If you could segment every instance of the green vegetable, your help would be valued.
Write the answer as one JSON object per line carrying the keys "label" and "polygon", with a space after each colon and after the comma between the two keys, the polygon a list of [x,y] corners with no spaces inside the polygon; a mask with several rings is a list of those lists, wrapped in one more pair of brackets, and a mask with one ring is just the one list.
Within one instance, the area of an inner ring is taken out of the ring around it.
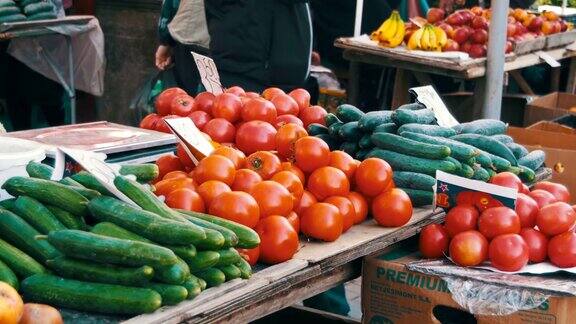
{"label": "green vegetable", "polygon": [[198,282],[202,290],[204,290],[208,288],[207,283],[204,279],[198,278]]}
{"label": "green vegetable", "polygon": [[15,2],[11,0],[0,0],[0,8],[9,7],[11,7],[16,6]]}
{"label": "green vegetable", "polygon": [[436,174],[436,170],[440,170],[445,172],[452,173],[456,170],[456,166],[451,162],[444,160],[433,160],[410,156],[395,152],[379,149],[373,149],[366,157],[378,157],[388,162],[395,171],[409,171],[427,174],[433,176]]}
{"label": "green vegetable", "polygon": [[472,179],[478,180],[486,182],[489,181],[491,177],[487,170],[481,167],[477,166],[472,169],[474,169],[474,173],[472,177]]}
{"label": "green vegetable", "polygon": [[84,230],[88,230],[88,226],[82,217],[75,216],[68,212],[60,208],[54,206],[46,205],[46,207],[58,221],[68,229]]}
{"label": "green vegetable", "polygon": [[145,288],[151,289],[157,292],[161,296],[162,300],[162,306],[169,305],[175,305],[183,301],[187,298],[188,294],[188,290],[184,287],[179,285],[173,285],[157,283],[148,283],[143,285],[144,289]]}
{"label": "green vegetable", "polygon": [[150,163],[144,164],[125,164],[120,166],[119,174],[124,175],[135,175],[138,182],[148,182],[153,180],[157,178],[159,174],[159,169],[157,165]]}
{"label": "green vegetable", "polygon": [[415,103],[410,103],[399,106],[397,109],[410,110],[419,110],[424,109],[427,107],[422,104],[418,102],[413,102]]}
{"label": "green vegetable", "polygon": [[474,174],[474,170],[473,169],[470,165],[466,164],[461,164],[461,168],[460,169],[456,174],[459,176],[461,176],[467,178],[472,178]]}
{"label": "green vegetable", "polygon": [[436,183],[436,179],[433,177],[426,174],[417,173],[408,171],[395,171],[393,174],[393,179],[396,186],[400,188],[416,189],[421,190],[432,190],[432,188]]}
{"label": "green vegetable", "polygon": [[436,122],[436,119],[432,110],[428,109],[415,110],[401,109],[396,109],[392,114],[392,119],[394,123],[400,126],[401,125],[413,123],[420,124],[432,124]]}
{"label": "green vegetable", "polygon": [[317,123],[313,123],[309,125],[308,124],[307,131],[310,136],[313,136],[321,134],[328,134],[328,128],[325,126]]}
{"label": "green vegetable", "polygon": [[194,272],[201,271],[206,269],[217,265],[219,261],[220,255],[218,252],[210,251],[198,251],[196,257],[191,260],[188,260],[187,263],[191,271]]}
{"label": "green vegetable", "polygon": [[459,125],[459,133],[468,134],[478,134],[488,136],[502,134],[506,133],[507,128],[507,124],[499,120],[487,119],[479,119],[471,122],[465,123]]}
{"label": "green vegetable", "polygon": [[328,134],[333,137],[340,137],[339,132],[340,128],[345,124],[342,122],[337,122],[335,123],[334,123],[329,126],[328,127]]}
{"label": "green vegetable", "polygon": [[0,261],[0,282],[4,282],[11,286],[17,290],[19,289],[19,283],[18,279],[15,274],[4,262]]}
{"label": "green vegetable", "polygon": [[368,132],[372,132],[377,126],[388,123],[392,123],[391,114],[392,116],[392,111],[388,110],[383,111],[372,111],[365,114],[359,119],[358,124],[359,128],[363,131]]}
{"label": "green vegetable", "polygon": [[515,143],[507,143],[506,145],[512,152],[517,159],[520,159],[527,155],[529,153],[527,149],[522,145]]}
{"label": "green vegetable", "polygon": [[218,217],[206,214],[193,212],[189,211],[182,211],[183,214],[189,215],[212,223],[226,228],[234,232],[237,236],[239,240],[237,247],[240,248],[248,248],[248,249],[257,247],[260,243],[260,239],[258,235],[255,231],[248,227],[225,219]]}
{"label": "green vegetable", "polygon": [[23,11],[26,16],[29,16],[41,13],[53,12],[54,8],[51,2],[40,2],[36,3],[30,4],[23,8]]}
{"label": "green vegetable", "polygon": [[345,142],[340,146],[340,150],[345,152],[352,156],[354,156],[359,149],[360,149],[357,142],[355,141],[351,142]]}
{"label": "green vegetable", "polygon": [[210,222],[184,213],[184,210],[178,210],[188,221],[192,223],[205,229],[209,229],[218,231],[223,235],[224,239],[224,243],[222,247],[225,248],[229,247],[233,247],[237,245],[239,240],[237,235],[231,230],[227,228]]}
{"label": "green vegetable", "polygon": [[336,150],[338,150],[341,144],[341,142],[339,138],[336,138],[328,134],[320,134],[314,136],[317,137],[321,139],[328,144],[329,147],[331,151]]}
{"label": "green vegetable", "polygon": [[241,259],[236,265],[239,269],[241,273],[241,278],[244,279],[248,279],[251,277],[252,273],[252,269],[250,265],[245,259],[241,258]]}
{"label": "green vegetable", "polygon": [[482,167],[486,169],[490,169],[494,168],[494,165],[491,158],[492,155],[489,155],[488,153],[479,150],[479,155],[475,157],[477,163],[481,165]]}
{"label": "green vegetable", "polygon": [[220,266],[228,265],[230,264],[234,264],[240,261],[241,257],[237,250],[233,248],[228,248],[230,249],[225,249],[217,251],[215,251],[219,253],[219,259],[217,264],[215,265]]}
{"label": "green vegetable", "polygon": [[418,207],[424,206],[431,205],[433,204],[434,194],[432,191],[420,190],[416,189],[404,188],[399,188],[401,189],[407,193],[410,198],[411,201],[413,206]]}
{"label": "green vegetable", "polygon": [[518,160],[519,165],[527,167],[535,171],[543,165],[546,157],[545,152],[541,150],[534,150],[529,153],[525,156]]}
{"label": "green vegetable", "polygon": [[66,177],[58,181],[60,183],[69,186],[77,187],[82,188],[86,188],[81,184],[70,177]]}
{"label": "green vegetable", "polygon": [[492,138],[499,141],[500,142],[507,145],[507,144],[514,143],[514,139],[510,136],[503,134],[499,134],[495,135],[492,135],[491,138]]}
{"label": "green vegetable", "polygon": [[525,166],[520,166],[521,171],[519,175],[522,180],[522,181],[530,183],[531,182],[535,181],[536,177],[536,176],[535,172],[531,169]]}
{"label": "green vegetable", "polygon": [[7,23],[14,22],[25,21],[27,17],[21,14],[11,14],[13,15],[4,16],[0,16],[0,23]]}
{"label": "green vegetable", "polygon": [[135,287],[127,287],[123,286],[99,283],[92,283],[66,279],[50,275],[42,274],[38,274],[25,279],[22,283],[21,291],[22,291],[25,299],[30,302],[49,304],[57,307],[61,307],[83,311],[110,314],[137,314],[153,312],[161,306],[162,300],[161,296],[155,291],[150,289]]}
{"label": "green vegetable", "polygon": [[505,171],[507,171],[512,165],[509,161],[505,159],[495,155],[481,150],[481,154],[489,157],[492,162],[493,168],[494,169],[500,172]]}
{"label": "green vegetable", "polygon": [[435,137],[424,134],[409,132],[403,132],[402,136],[413,140],[431,144],[442,145],[448,146],[451,151],[451,156],[461,161],[469,160],[479,154],[478,150],[474,147],[470,145],[466,144],[453,140],[447,138]]}
{"label": "green vegetable", "polygon": [[487,152],[505,159],[509,161],[513,166],[517,166],[517,159],[507,146],[496,140],[487,136],[476,134],[462,134],[451,137],[452,139],[471,145],[477,148]]}
{"label": "green vegetable", "polygon": [[31,225],[42,234],[47,234],[52,231],[67,229],[44,205],[35,199],[25,196],[21,196],[16,199],[14,207],[14,212]]}
{"label": "green vegetable", "polygon": [[42,273],[46,272],[45,267],[36,261],[31,257],[25,253],[0,238],[0,261],[4,262],[17,276],[21,278],[25,278],[33,275]]}
{"label": "green vegetable", "polygon": [[360,120],[361,117],[365,115],[361,110],[349,104],[343,104],[339,106],[338,106],[336,110],[336,115],[341,121],[345,123]]}
{"label": "green vegetable", "polygon": [[196,276],[206,281],[208,287],[214,287],[218,286],[226,281],[226,278],[224,273],[220,270],[216,268],[208,268],[208,269],[195,273]]}
{"label": "green vegetable", "polygon": [[449,147],[440,145],[424,143],[407,138],[392,134],[386,133],[374,133],[371,137],[373,143],[380,148],[412,156],[433,159],[442,159],[450,156],[451,151]]}
{"label": "green vegetable", "polygon": [[364,134],[358,142],[358,147],[359,145],[360,149],[364,149],[374,147],[374,145],[372,142],[371,138],[371,134]]}
{"label": "green vegetable", "polygon": [[325,121],[326,127],[328,127],[333,124],[338,122],[342,122],[337,116],[332,113],[328,113],[325,117]]}
{"label": "green vegetable", "polygon": [[20,14],[20,9],[17,7],[14,6],[10,7],[0,7],[0,18],[7,17],[17,14]]}
{"label": "green vegetable", "polygon": [[394,123],[383,123],[385,124],[381,124],[375,127],[373,131],[375,133],[396,133],[398,126]]}
{"label": "green vegetable", "polygon": [[241,277],[242,274],[239,268],[233,264],[229,264],[229,265],[220,266],[216,267],[225,274],[225,279],[226,281],[230,281]]}
{"label": "green vegetable", "polygon": [[362,149],[356,152],[355,158],[360,161],[364,160],[367,154],[370,153],[373,148],[373,147],[370,148]]}
{"label": "green vegetable", "polygon": [[456,135],[456,133],[453,129],[449,128],[442,127],[437,125],[430,125],[410,123],[411,124],[405,124],[399,127],[397,133],[401,135],[405,132],[419,133],[431,136],[440,137],[450,137]]}
{"label": "green vegetable", "polygon": [[42,20],[55,19],[57,18],[55,14],[52,12],[41,12],[31,15],[27,16],[28,20]]}
{"label": "green vegetable", "polygon": [[199,295],[201,293],[202,289],[199,281],[197,277],[190,275],[190,277],[183,283],[181,285],[187,289],[188,296],[187,294],[187,299],[192,299]]}
{"label": "green vegetable", "polygon": [[352,122],[348,122],[341,126],[338,133],[340,137],[344,139],[349,142],[357,141],[361,138],[363,134],[359,127],[358,128],[358,124],[357,120]]}
{"label": "green vegetable", "polygon": [[64,185],[70,189],[75,191],[85,197],[86,199],[91,200],[97,197],[101,196],[101,195],[98,191],[90,189],[83,187],[74,186]]}
{"label": "green vegetable", "polygon": [[54,171],[54,168],[45,164],[32,161],[30,161],[26,166],[26,170],[29,176],[35,178],[47,180],[51,180],[50,179]]}
{"label": "green vegetable", "polygon": [[512,166],[510,167],[506,170],[504,171],[510,172],[518,176],[519,176],[522,171],[523,170],[519,167],[516,167]]}
{"label": "green vegetable", "polygon": [[71,178],[84,186],[84,187],[95,190],[99,192],[103,195],[114,196],[111,192],[98,181],[96,177],[89,173],[85,171],[81,171],[71,176]]}
{"label": "green vegetable", "polygon": [[16,198],[11,198],[9,199],[5,199],[7,200],[0,201],[0,208],[3,208],[12,211],[14,210]]}

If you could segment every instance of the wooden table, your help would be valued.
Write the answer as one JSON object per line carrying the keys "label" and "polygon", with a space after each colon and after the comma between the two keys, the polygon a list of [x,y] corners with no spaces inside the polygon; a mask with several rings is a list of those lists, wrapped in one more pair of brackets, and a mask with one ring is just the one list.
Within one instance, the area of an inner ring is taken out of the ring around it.
{"label": "wooden table", "polygon": [[[474,112],[476,117],[485,98],[484,91],[486,68],[486,58],[457,61],[441,58],[427,57],[391,49],[374,47],[357,41],[351,38],[340,38],[335,41],[335,46],[344,49],[344,58],[354,63],[364,63],[396,68],[397,70],[395,75],[392,108],[396,108],[402,104],[407,103],[409,99],[408,89],[410,79],[412,75],[421,85],[428,85],[433,83],[429,74],[443,75],[457,79],[477,81],[475,92],[476,96]],[[504,71],[509,73],[518,83],[521,89],[528,94],[535,94],[522,77],[519,70],[528,67],[543,63],[543,59],[539,55],[540,51],[521,55],[511,54],[507,55]],[[568,82],[566,91],[570,93],[576,93],[576,51],[570,49],[572,45],[549,49],[545,49],[541,51],[558,61],[563,60],[570,60]],[[353,103],[357,103],[359,80],[362,76],[358,73],[350,72],[349,101]],[[558,90],[560,72],[559,68],[553,68],[552,73],[552,90]]]}

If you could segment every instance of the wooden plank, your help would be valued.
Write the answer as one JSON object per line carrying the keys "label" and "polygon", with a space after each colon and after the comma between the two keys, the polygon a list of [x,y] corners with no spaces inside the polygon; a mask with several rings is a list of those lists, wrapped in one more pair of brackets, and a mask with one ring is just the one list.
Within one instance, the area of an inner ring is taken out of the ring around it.
{"label": "wooden plank", "polygon": [[560,81],[561,69],[560,67],[556,67],[551,69],[551,76],[550,83],[551,81],[551,86],[550,90],[553,92],[559,91],[560,85]]}
{"label": "wooden plank", "polygon": [[534,95],[534,92],[530,86],[518,70],[513,70],[515,71],[510,71],[509,73],[512,77],[518,84],[520,88],[525,94]]}
{"label": "wooden plank", "polygon": [[401,105],[405,104],[409,102],[409,91],[408,93],[410,79],[410,75],[408,71],[404,69],[398,68],[397,67],[395,75],[394,84],[393,96],[391,104],[391,109],[396,109]]}
{"label": "wooden plank", "polygon": [[572,30],[568,31],[556,34],[549,35],[546,37],[546,41],[545,48],[548,49],[568,45],[575,42],[576,40],[576,30]]}
{"label": "wooden plank", "polygon": [[576,57],[575,59],[574,57],[570,59],[568,76],[566,90],[567,93],[572,93],[572,94],[576,93]]}

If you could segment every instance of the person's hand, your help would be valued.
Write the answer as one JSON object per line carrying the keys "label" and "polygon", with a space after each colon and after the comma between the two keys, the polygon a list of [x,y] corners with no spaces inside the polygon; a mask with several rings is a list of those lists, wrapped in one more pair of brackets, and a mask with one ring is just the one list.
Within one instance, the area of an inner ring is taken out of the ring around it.
{"label": "person's hand", "polygon": [[164,45],[160,45],[157,50],[155,54],[155,65],[156,65],[158,69],[163,70],[172,63],[172,49],[170,46]]}

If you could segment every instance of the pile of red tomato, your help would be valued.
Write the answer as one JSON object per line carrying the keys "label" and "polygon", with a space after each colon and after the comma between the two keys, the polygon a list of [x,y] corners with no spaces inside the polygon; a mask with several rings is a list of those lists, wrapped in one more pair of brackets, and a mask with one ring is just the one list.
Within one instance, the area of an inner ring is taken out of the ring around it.
{"label": "pile of red tomato", "polygon": [[233,143],[242,151],[247,154],[262,150],[275,150],[274,138],[277,130],[281,125],[292,123],[306,128],[309,124],[314,123],[324,124],[324,117],[327,113],[325,109],[319,106],[310,106],[310,95],[305,89],[296,89],[287,94],[279,88],[268,88],[261,95],[253,92],[245,92],[241,87],[231,87],[221,94],[217,95],[207,92],[202,92],[194,98],[179,88],[170,88],[162,92],[155,101],[156,113],[149,114],[140,123],[141,128],[171,133],[163,119],[182,117],[189,117],[193,121],[197,128],[210,136],[213,141],[220,143]]}
{"label": "pile of red tomato", "polygon": [[459,266],[476,266],[486,261],[490,261],[491,265],[500,271],[518,271],[529,263],[538,263],[547,260],[558,267],[567,268],[576,266],[576,235],[573,230],[576,223],[576,213],[573,207],[569,205],[570,194],[566,187],[560,184],[545,181],[535,184],[532,191],[528,191],[517,176],[506,171],[497,175],[491,179],[491,183],[516,189],[519,193],[516,202],[515,210],[501,206],[495,207],[472,204],[465,201],[457,201],[457,205],[448,211],[443,225],[437,224],[428,225],[422,230],[419,240],[420,251],[425,258],[440,258],[447,254]]}
{"label": "pile of red tomato", "polygon": [[294,124],[285,124],[280,127],[275,137],[277,154],[269,151],[256,151],[246,156],[242,151],[223,145],[215,149],[211,155],[201,160],[196,167],[179,147],[180,158],[172,155],[163,156],[157,161],[160,171],[159,180],[154,184],[156,195],[165,197],[169,207],[207,213],[240,223],[256,230],[261,237],[261,245],[256,249],[240,251],[252,264],[259,260],[265,263],[274,264],[291,259],[299,247],[299,232],[312,239],[324,241],[334,241],[355,224],[363,222],[367,217],[369,210],[378,224],[391,227],[402,226],[410,220],[412,213],[411,201],[405,192],[394,187],[391,168],[387,162],[374,158],[359,162],[343,151],[330,151],[326,143],[319,138],[308,136],[302,126]]}

